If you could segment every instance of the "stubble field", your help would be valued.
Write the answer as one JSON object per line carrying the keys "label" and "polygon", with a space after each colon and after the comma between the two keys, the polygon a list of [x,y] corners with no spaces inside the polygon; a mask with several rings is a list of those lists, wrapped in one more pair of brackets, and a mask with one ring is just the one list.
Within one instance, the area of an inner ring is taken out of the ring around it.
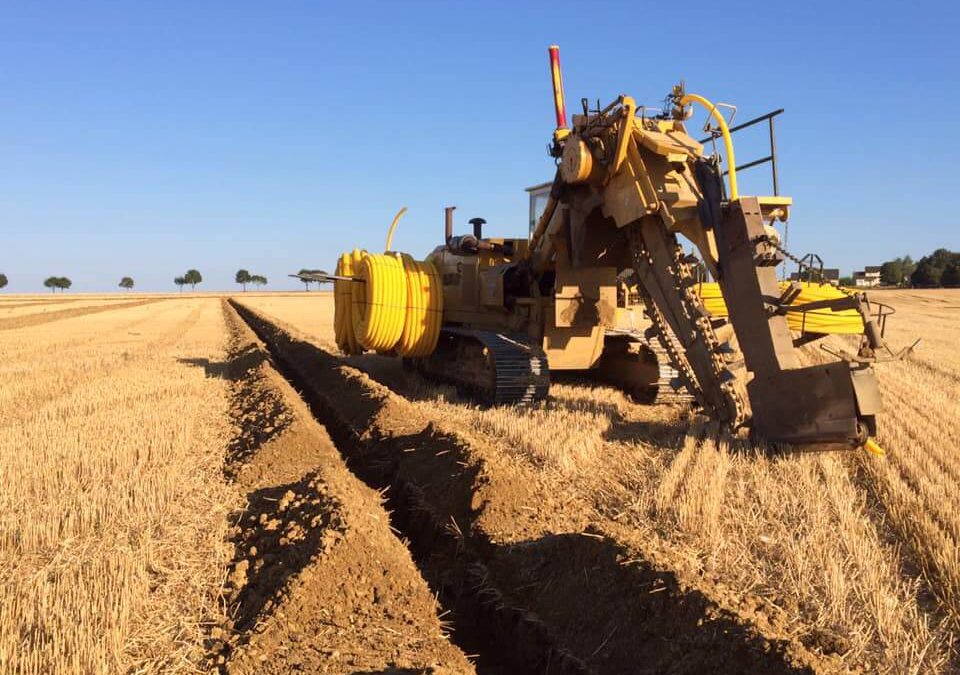
{"label": "stubble field", "polygon": [[236,294],[234,306],[213,297],[4,298],[0,303],[0,554],[0,672],[288,672],[297,668],[311,672],[955,672],[960,595],[960,495],[956,488],[960,465],[952,440],[960,429],[959,291],[896,291],[882,294],[898,311],[887,331],[896,347],[924,339],[910,360],[877,366],[886,405],[879,436],[886,459],[859,452],[773,455],[711,429],[682,407],[637,405],[616,390],[565,379],[553,384],[551,401],[526,408],[483,409],[379,356],[340,358],[332,340],[332,297],[328,294]]}

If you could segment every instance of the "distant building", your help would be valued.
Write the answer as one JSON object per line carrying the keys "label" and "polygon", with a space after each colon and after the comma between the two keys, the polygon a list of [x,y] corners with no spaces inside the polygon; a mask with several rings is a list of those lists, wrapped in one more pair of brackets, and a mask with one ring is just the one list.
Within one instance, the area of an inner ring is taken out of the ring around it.
{"label": "distant building", "polygon": [[[823,276],[823,281],[827,282],[835,286],[839,285],[840,273],[839,268],[825,268],[822,270]],[[789,281],[809,280],[813,281],[819,279],[819,272],[816,270],[805,270],[803,274],[796,272],[790,274]]]}
{"label": "distant building", "polygon": [[866,266],[863,271],[856,271],[852,274],[855,287],[862,287],[866,288],[878,286],[880,283],[880,272],[881,268],[878,266]]}

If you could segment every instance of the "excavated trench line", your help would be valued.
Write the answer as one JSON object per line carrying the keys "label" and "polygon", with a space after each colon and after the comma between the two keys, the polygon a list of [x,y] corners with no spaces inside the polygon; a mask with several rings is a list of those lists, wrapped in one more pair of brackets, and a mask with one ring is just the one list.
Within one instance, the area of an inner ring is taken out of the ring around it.
{"label": "excavated trench line", "polygon": [[[424,575],[446,606],[455,609],[458,626],[510,663],[507,672],[576,673],[812,672],[803,659],[795,660],[786,641],[763,636],[754,625],[717,606],[698,590],[684,586],[670,570],[662,569],[629,551],[599,530],[549,532],[519,541],[513,534],[505,544],[497,534],[494,540],[477,517],[488,508],[511,519],[509,504],[482,504],[486,498],[500,499],[487,489],[506,477],[469,453],[463,439],[438,429],[403,399],[328,353],[292,335],[255,311],[231,301],[236,310],[267,345],[280,371],[297,386],[346,456],[350,468],[370,486],[387,487],[396,527],[405,535]],[[527,490],[524,501],[537,494]]]}
{"label": "excavated trench line", "polygon": [[246,504],[233,514],[235,554],[223,586],[230,619],[210,632],[208,664],[222,673],[276,675],[292,672],[433,672],[449,675],[475,672],[462,651],[450,642],[433,595],[402,541],[394,533],[380,497],[349,470],[343,456],[302,399],[272,363],[265,345],[225,301],[223,308],[230,335],[228,355],[224,361],[190,360],[191,364],[230,382],[231,414],[237,429],[226,451],[225,476],[244,496]]}
{"label": "excavated trench line", "polygon": [[66,319],[92,314],[118,310],[161,302],[166,298],[153,298],[99,306],[70,308],[40,313],[33,313],[22,316],[0,319],[0,330],[9,330],[29,327]]}
{"label": "excavated trench line", "polygon": [[451,613],[443,619],[451,621],[453,641],[467,653],[475,656],[478,674],[532,673],[554,675],[586,674],[590,672],[582,661],[557,648],[542,622],[523,608],[512,606],[489,580],[491,576],[480,554],[472,549],[453,521],[441,518],[426,500],[420,487],[396,475],[389,466],[371,457],[369,446],[378,442],[341,419],[315,382],[308,380],[277,343],[277,337],[263,320],[241,304],[231,300],[231,305],[269,349],[278,371],[294,385],[328,432],[356,475],[375,489],[389,488],[386,493],[392,524],[403,536],[425,578],[444,609]]}

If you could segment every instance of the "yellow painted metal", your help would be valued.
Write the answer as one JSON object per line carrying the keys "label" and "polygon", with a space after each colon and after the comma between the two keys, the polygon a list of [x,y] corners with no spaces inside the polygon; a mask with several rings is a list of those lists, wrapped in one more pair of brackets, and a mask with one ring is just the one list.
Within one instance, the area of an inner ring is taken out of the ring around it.
{"label": "yellow painted metal", "polygon": [[386,243],[385,251],[388,252],[392,250],[392,241],[398,222],[407,211],[407,207],[402,207],[395,216],[389,228]]}
{"label": "yellow painted metal", "polygon": [[873,438],[868,438],[866,442],[863,447],[868,452],[876,456],[880,456],[882,457],[886,455],[886,451],[880,446],[876,442]]}
{"label": "yellow painted metal", "polygon": [[680,99],[680,104],[685,106],[693,102],[700,104],[707,109],[710,114],[716,121],[721,130],[725,147],[730,189],[730,199],[735,202],[739,197],[736,172],[736,163],[732,139],[725,119],[714,104],[704,97],[694,94],[686,94]]}
{"label": "yellow painted metal", "polygon": [[616,173],[619,169],[627,155],[628,143],[631,137],[634,126],[634,117],[636,110],[636,104],[633,98],[629,96],[623,96],[621,102],[623,109],[622,111],[623,119],[617,143],[617,149],[614,164],[613,173]]}
{"label": "yellow painted metal", "polygon": [[570,132],[566,125],[565,97],[559,61],[559,47],[556,45],[551,45],[548,50],[550,54],[551,72],[555,109],[557,124],[554,136],[555,140],[559,141],[568,136]]}
{"label": "yellow painted metal", "polygon": [[589,148],[584,142],[577,138],[565,144],[560,165],[560,172],[566,182],[572,184],[582,183],[588,180],[593,170],[593,158]]}

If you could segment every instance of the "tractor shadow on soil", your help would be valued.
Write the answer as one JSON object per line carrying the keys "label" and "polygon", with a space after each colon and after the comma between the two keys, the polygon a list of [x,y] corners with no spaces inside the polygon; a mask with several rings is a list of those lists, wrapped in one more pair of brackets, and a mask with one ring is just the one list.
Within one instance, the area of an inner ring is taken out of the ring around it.
{"label": "tractor shadow on soil", "polygon": [[510,596],[550,626],[558,645],[584,659],[595,673],[803,673],[812,671],[792,663],[785,646],[762,636],[744,618],[719,609],[702,591],[683,587],[672,571],[660,569],[609,539],[589,530],[581,533],[556,534],[498,549],[488,565],[500,584],[511,589]]}
{"label": "tractor shadow on soil", "polygon": [[207,377],[227,380],[230,384],[230,418],[235,422],[235,432],[228,445],[225,467],[227,478],[235,478],[236,468],[251,457],[265,444],[281,435],[292,423],[292,416],[286,411],[281,399],[273,389],[259,385],[258,373],[262,365],[269,360],[264,351],[252,345],[247,345],[238,350],[232,350],[225,361],[214,361],[204,358],[178,358],[180,363],[203,369]]}

